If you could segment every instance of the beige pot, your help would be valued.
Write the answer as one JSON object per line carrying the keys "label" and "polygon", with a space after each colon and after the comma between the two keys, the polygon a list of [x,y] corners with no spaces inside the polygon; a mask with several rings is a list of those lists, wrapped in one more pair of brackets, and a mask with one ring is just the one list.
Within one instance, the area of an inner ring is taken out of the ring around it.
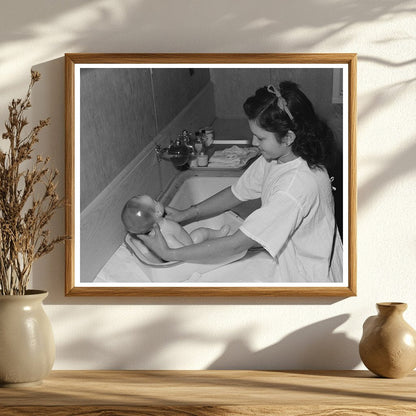
{"label": "beige pot", "polygon": [[8,387],[38,384],[47,376],[52,368],[55,358],[55,346],[51,324],[43,308],[42,301],[47,297],[48,293],[44,291],[34,290],[28,290],[25,295],[0,295],[0,387]]}
{"label": "beige pot", "polygon": [[403,319],[403,313],[407,308],[407,304],[403,303],[377,303],[378,315],[369,317],[364,323],[363,328],[363,335],[359,345],[359,350],[360,356],[363,362],[368,369],[377,375],[390,378],[400,378],[405,376],[411,372],[416,366],[416,331]]}

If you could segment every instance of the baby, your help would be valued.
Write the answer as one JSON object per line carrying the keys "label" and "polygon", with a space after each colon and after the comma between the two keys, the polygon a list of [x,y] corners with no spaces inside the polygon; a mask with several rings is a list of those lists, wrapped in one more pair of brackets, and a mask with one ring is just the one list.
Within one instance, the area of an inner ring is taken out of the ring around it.
{"label": "baby", "polygon": [[134,235],[139,234],[154,233],[153,226],[157,222],[161,232],[166,241],[167,245],[171,248],[178,248],[193,244],[197,244],[207,240],[226,236],[230,230],[230,225],[224,225],[218,230],[201,227],[196,229],[189,233],[178,223],[164,218],[165,209],[163,205],[146,195],[139,195],[128,200],[123,209],[121,215],[122,221],[127,231]]}

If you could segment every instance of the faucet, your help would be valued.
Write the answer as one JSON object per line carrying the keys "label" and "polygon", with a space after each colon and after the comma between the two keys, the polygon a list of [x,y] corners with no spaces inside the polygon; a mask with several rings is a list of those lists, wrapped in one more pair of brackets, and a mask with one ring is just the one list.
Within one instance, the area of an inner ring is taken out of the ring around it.
{"label": "faucet", "polygon": [[176,168],[185,167],[190,160],[192,156],[193,152],[193,147],[189,144],[188,140],[185,141],[184,135],[179,135],[175,142],[171,142],[168,148],[163,148],[159,145],[156,145],[155,149],[157,159],[160,164],[161,159],[171,161]]}

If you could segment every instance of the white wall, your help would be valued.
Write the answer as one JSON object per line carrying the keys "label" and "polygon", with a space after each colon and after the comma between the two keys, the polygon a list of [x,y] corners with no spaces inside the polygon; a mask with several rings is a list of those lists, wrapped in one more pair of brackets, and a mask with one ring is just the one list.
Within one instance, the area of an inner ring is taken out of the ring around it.
{"label": "white wall", "polygon": [[[60,172],[64,172],[64,76],[63,53],[71,52],[358,52],[358,297],[345,299],[301,298],[206,299],[202,298],[64,298],[64,249],[60,247],[36,264],[32,286],[50,291],[45,308],[52,321],[57,345],[56,369],[185,369],[230,368],[305,369],[309,368],[338,369],[362,368],[357,351],[363,320],[374,312],[377,301],[404,301],[410,305],[404,317],[416,328],[416,223],[414,215],[416,204],[416,128],[415,109],[416,59],[414,46],[415,28],[415,6],[413,1],[369,0],[354,1],[332,0],[290,1],[262,0],[256,1],[156,0],[152,1],[70,0],[63,2],[52,0],[3,2],[0,18],[0,120],[5,120],[8,100],[24,95],[32,66],[42,72],[42,81],[37,84],[33,101],[34,119],[51,116],[53,124],[42,132],[39,151],[51,155]],[[54,218],[53,228],[58,234],[64,231],[64,217],[61,213]],[[61,175],[61,194],[64,180]]]}

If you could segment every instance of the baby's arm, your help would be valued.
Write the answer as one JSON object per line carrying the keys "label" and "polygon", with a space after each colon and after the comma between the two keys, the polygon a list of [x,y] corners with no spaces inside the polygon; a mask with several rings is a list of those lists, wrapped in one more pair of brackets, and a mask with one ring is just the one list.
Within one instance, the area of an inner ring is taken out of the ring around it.
{"label": "baby's arm", "polygon": [[166,241],[161,234],[159,227],[155,227],[155,236],[145,235],[139,235],[138,237],[152,250],[162,258],[167,261],[188,261],[202,263],[211,262],[215,259],[224,259],[240,253],[252,247],[257,246],[258,243],[247,236],[238,229],[233,235],[220,238],[213,240],[207,240],[198,244],[193,244],[175,249],[169,248]]}

